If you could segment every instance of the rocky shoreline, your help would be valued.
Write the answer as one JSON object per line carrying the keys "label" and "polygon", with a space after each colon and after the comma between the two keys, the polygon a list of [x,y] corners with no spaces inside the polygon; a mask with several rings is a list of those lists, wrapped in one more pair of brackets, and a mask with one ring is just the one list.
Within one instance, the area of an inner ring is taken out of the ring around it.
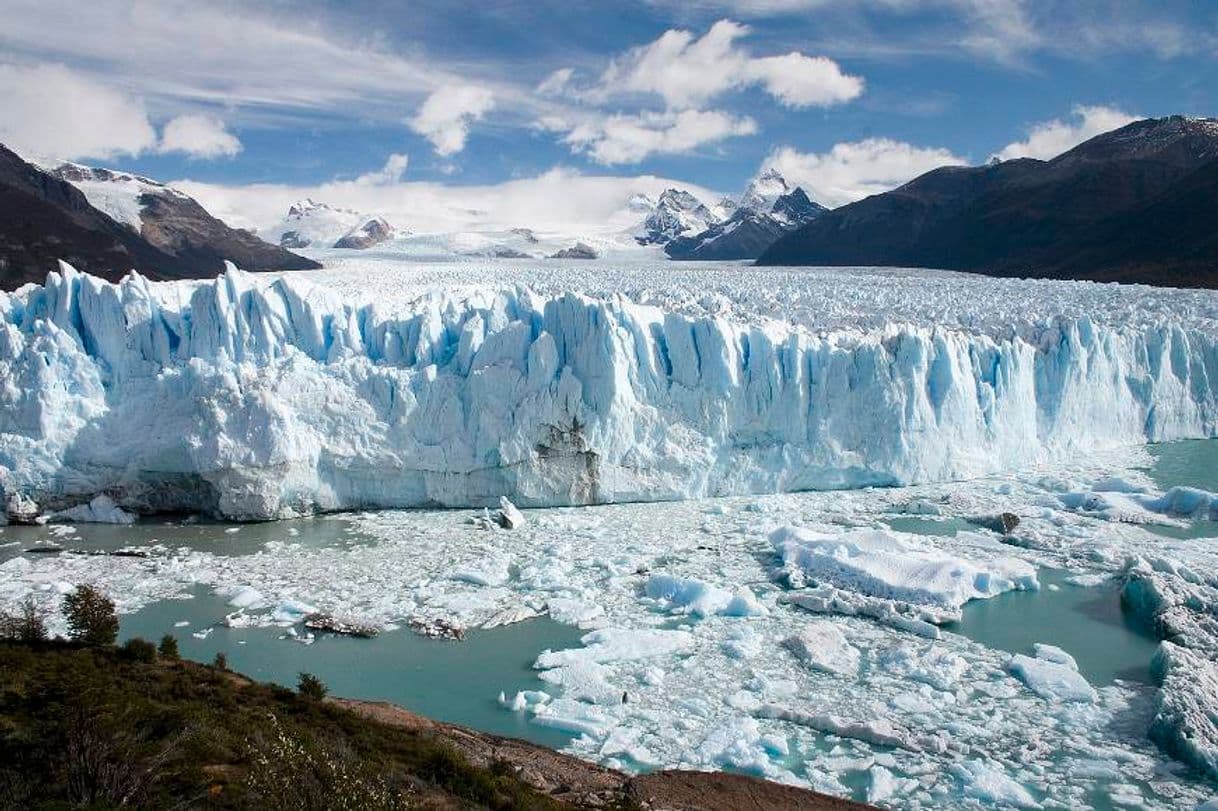
{"label": "rocky shoreline", "polygon": [[490,768],[497,764],[509,764],[518,778],[535,790],[563,803],[582,808],[619,807],[624,800],[641,808],[671,811],[710,811],[714,809],[753,809],[757,811],[783,811],[794,808],[816,811],[844,811],[871,807],[804,789],[731,773],[666,770],[635,777],[518,739],[505,738],[426,718],[391,703],[329,697],[328,702],[378,723],[436,737],[452,745],[475,767]]}

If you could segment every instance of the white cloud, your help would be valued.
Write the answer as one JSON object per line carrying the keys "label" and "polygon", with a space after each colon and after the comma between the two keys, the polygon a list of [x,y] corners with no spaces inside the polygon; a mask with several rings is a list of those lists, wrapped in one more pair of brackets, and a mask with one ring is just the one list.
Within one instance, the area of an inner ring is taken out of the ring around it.
{"label": "white cloud", "polygon": [[464,150],[470,123],[479,119],[494,106],[494,95],[485,88],[474,85],[446,85],[432,93],[425,101],[415,116],[409,121],[411,128],[431,141],[438,155],[447,157]]}
{"label": "white cloud", "polygon": [[307,197],[334,205],[386,217],[391,223],[418,233],[500,229],[522,226],[561,233],[615,233],[638,223],[639,215],[625,208],[630,195],[641,192],[656,198],[664,189],[675,186],[688,189],[701,199],[716,200],[721,194],[694,184],[657,176],[587,176],[571,170],[555,169],[537,176],[491,185],[448,185],[426,182],[393,182],[371,185],[357,179],[306,186],[271,184],[228,186],[182,180],[171,183],[197,199],[209,211],[231,225],[266,230],[281,222],[290,204]]}
{"label": "white cloud", "polygon": [[161,152],[182,152],[191,157],[214,158],[223,156],[230,157],[241,151],[242,145],[238,138],[227,130],[224,123],[218,119],[210,116],[197,114],[184,114],[171,119],[164,127],[159,147]]}
{"label": "white cloud", "polygon": [[791,182],[802,187],[814,200],[831,207],[840,206],[896,187],[932,169],[946,165],[961,165],[967,162],[944,148],[927,148],[885,138],[871,138],[860,141],[837,143],[826,153],[802,153],[790,147],[779,148],[764,161],[763,168],[775,168]]}
{"label": "white cloud", "polygon": [[134,155],[156,146],[156,133],[142,104],[125,94],[60,65],[24,66],[0,63],[0,141],[23,153],[51,158],[110,158],[122,154]]}
{"label": "white cloud", "polygon": [[748,27],[729,20],[719,20],[700,39],[688,30],[670,29],[650,44],[632,49],[613,61],[602,76],[599,85],[586,93],[589,98],[602,100],[625,93],[653,93],[662,97],[669,108],[678,110],[699,107],[725,91],[758,84],[783,104],[792,107],[827,106],[848,101],[862,94],[864,84],[861,78],[845,74],[836,62],[824,57],[809,57],[797,52],[773,57],[755,57],[736,45],[736,40],[749,33]]}
{"label": "white cloud", "polygon": [[678,113],[647,112],[636,115],[612,115],[582,123],[573,128],[563,139],[575,151],[588,154],[595,162],[607,165],[638,163],[650,155],[684,153],[703,145],[731,137],[753,134],[758,130],[752,118],[734,116],[718,111],[684,110]]}
{"label": "white cloud", "polygon": [[568,67],[559,69],[554,71],[542,81],[536,88],[536,92],[542,95],[561,95],[566,89],[574,75],[574,70]]}
{"label": "white cloud", "polygon": [[1021,157],[1030,157],[1045,160],[1050,159],[1097,135],[1113,130],[1134,121],[1138,118],[1114,107],[1102,106],[1080,106],[1074,107],[1071,114],[1073,121],[1064,121],[1057,119],[1037,124],[1032,127],[1026,140],[1009,144],[995,154],[1001,161]]}
{"label": "white cloud", "polygon": [[363,174],[357,177],[354,182],[358,185],[374,186],[399,183],[408,166],[409,160],[408,155],[400,153],[391,153],[381,169]]}

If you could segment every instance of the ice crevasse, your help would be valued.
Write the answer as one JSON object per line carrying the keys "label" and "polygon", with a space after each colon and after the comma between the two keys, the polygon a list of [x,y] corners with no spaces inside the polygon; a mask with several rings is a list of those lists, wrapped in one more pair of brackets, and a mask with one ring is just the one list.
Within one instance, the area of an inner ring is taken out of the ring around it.
{"label": "ice crevasse", "polygon": [[102,492],[135,511],[188,510],[253,520],[348,508],[492,505],[504,494],[525,507],[927,482],[977,476],[1112,445],[1214,435],[1218,429],[1218,340],[1183,321],[1103,328],[1084,318],[1047,320],[1038,330],[1005,334],[893,324],[883,329],[818,332],[769,319],[751,324],[712,315],[697,317],[637,303],[625,296],[544,295],[525,288],[433,292],[408,300],[351,302],[305,279],[251,276],[235,269],[204,283],[152,283],[134,274],[115,286],[62,265],[45,283],[0,296],[0,486],[51,509],[70,507]]}

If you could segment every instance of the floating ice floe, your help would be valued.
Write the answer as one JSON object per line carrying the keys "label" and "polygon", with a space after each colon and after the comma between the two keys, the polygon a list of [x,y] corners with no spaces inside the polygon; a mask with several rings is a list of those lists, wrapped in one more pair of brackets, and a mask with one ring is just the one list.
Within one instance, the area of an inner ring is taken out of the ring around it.
{"label": "floating ice floe", "polygon": [[1012,657],[1007,666],[1010,672],[1035,693],[1048,700],[1078,702],[1095,702],[1098,698],[1096,691],[1078,671],[1074,659],[1059,648],[1037,644],[1035,657],[1018,654]]}
{"label": "floating ice floe", "polygon": [[769,538],[781,557],[784,569],[793,586],[798,588],[808,581],[827,583],[843,590],[866,596],[920,604],[957,611],[969,600],[990,597],[1014,589],[1039,589],[1039,583],[1033,566],[1018,558],[997,558],[982,564],[947,554],[917,536],[873,530],[827,533],[788,526],[775,530]]}
{"label": "floating ice floe", "polygon": [[126,525],[135,523],[137,517],[120,508],[109,496],[102,494],[93,498],[90,502],[52,513],[48,516],[51,521],[59,521],[73,523],[100,523]]}
{"label": "floating ice floe", "polygon": [[645,588],[645,595],[666,609],[676,612],[685,612],[703,617],[715,615],[743,617],[764,616],[768,611],[747,588],[740,588],[734,592],[714,586],[693,578],[683,578],[660,574],[651,574]]}

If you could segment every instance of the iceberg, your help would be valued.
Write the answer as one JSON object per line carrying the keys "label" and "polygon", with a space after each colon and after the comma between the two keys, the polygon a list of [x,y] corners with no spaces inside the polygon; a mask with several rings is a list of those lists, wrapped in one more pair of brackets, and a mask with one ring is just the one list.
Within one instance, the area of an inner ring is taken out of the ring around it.
{"label": "iceberg", "polygon": [[[251,276],[232,267],[217,279],[199,283],[152,283],[134,274],[113,285],[63,265],[43,283],[0,295],[0,486],[54,511],[106,494],[127,512],[194,511],[237,520],[263,520],[331,510],[431,506],[496,506],[504,495],[523,508],[920,483],[976,477],[1097,449],[1164,439],[1213,436],[1218,427],[1218,338],[1203,314],[1171,316],[1167,307],[1123,325],[1068,314],[1017,328],[934,326],[935,300],[927,301],[924,322],[817,326],[814,321],[770,318],[752,287],[737,290],[738,303],[716,293],[694,308],[632,292],[577,292],[482,285],[353,298],[303,276]],[[791,276],[790,292],[806,309],[815,289]]]}

